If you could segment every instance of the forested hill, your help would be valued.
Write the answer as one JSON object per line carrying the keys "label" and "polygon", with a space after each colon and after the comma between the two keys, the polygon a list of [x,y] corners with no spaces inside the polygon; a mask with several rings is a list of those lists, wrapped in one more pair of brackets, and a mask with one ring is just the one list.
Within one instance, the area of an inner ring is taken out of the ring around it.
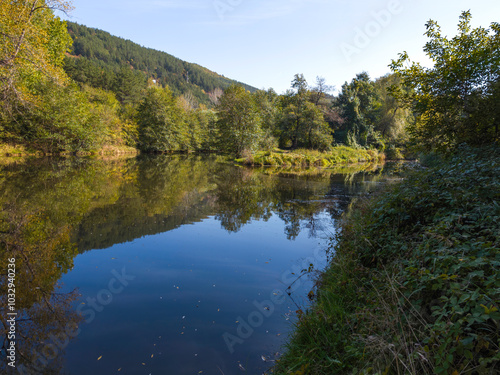
{"label": "forested hill", "polygon": [[224,89],[235,83],[242,85],[247,90],[254,93],[257,89],[248,85],[226,78],[199,65],[183,61],[167,53],[152,49],[143,47],[129,40],[114,36],[102,30],[91,28],[71,22],[67,22],[68,31],[73,40],[72,54],[65,59],[65,69],[68,75],[78,82],[105,89],[115,91],[121,101],[127,100],[127,96],[134,96],[134,92],[146,85],[147,78],[153,79],[163,86],[168,85],[176,96],[191,94],[199,103],[210,104],[209,95],[219,89]]}

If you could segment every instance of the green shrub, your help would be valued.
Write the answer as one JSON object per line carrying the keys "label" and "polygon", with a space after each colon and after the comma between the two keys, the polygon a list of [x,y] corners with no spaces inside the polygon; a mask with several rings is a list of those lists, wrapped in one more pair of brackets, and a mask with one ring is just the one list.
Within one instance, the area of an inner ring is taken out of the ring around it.
{"label": "green shrub", "polygon": [[[288,373],[303,366],[312,374],[384,373],[389,374],[491,374],[500,372],[500,277],[500,149],[493,147],[481,150],[462,147],[454,156],[438,162],[435,166],[414,172],[401,183],[367,201],[358,202],[356,207],[344,220],[334,259],[322,277],[316,304],[300,320],[287,352],[276,368],[276,373]],[[334,301],[334,306],[328,306],[328,301]]]}

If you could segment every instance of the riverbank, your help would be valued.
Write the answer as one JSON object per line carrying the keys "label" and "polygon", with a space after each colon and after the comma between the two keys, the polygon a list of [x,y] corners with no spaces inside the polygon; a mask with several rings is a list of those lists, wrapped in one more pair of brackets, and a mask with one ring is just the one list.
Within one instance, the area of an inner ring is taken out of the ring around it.
{"label": "riverbank", "polygon": [[44,153],[38,150],[33,150],[22,145],[13,145],[4,143],[0,145],[0,157],[37,157],[52,156],[56,155],[65,156],[73,155],[78,156],[109,155],[132,154],[140,154],[139,150],[135,148],[127,146],[114,146],[116,145],[104,146],[98,150],[90,151],[69,152],[51,153]]}
{"label": "riverbank", "polygon": [[351,211],[343,217],[341,234],[336,240],[336,253],[329,267],[320,278],[316,301],[312,309],[300,317],[297,327],[288,344],[288,350],[273,370],[273,374],[436,374],[495,373],[500,371],[499,333],[500,269],[500,153],[497,147],[482,150],[462,149],[451,159],[434,161],[433,166],[411,173],[404,181],[370,198],[358,200]]}
{"label": "riverbank", "polygon": [[262,151],[250,154],[243,158],[236,159],[237,163],[254,166],[279,166],[328,167],[340,164],[347,164],[367,162],[382,162],[385,158],[384,154],[374,149],[353,148],[345,146],[335,146],[331,151],[323,152],[305,149],[299,149],[291,151],[275,149],[274,151]]}

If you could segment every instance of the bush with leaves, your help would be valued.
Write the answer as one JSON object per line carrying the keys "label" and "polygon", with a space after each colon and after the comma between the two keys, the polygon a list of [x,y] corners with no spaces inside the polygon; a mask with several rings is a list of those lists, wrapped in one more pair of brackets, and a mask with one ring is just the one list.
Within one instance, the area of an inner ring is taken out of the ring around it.
{"label": "bush with leaves", "polygon": [[494,146],[481,150],[461,147],[453,158],[436,161],[432,167],[414,172],[406,180],[368,201],[360,201],[344,222],[332,263],[323,276],[315,307],[302,317],[287,354],[278,367],[278,372],[307,365],[312,374],[338,373],[391,374],[495,374],[500,372],[500,194],[500,150]]}
{"label": "bush with leaves", "polygon": [[456,146],[464,142],[474,145],[482,145],[500,142],[500,118],[499,113],[500,91],[498,87],[500,79],[500,23],[492,23],[490,29],[480,28],[471,29],[471,13],[467,11],[461,14],[458,26],[458,35],[450,39],[442,35],[440,26],[431,19],[426,25],[427,30],[425,34],[430,40],[426,43],[424,50],[433,63],[433,68],[426,68],[415,62],[411,62],[406,52],[391,63],[391,69],[401,77],[404,85],[412,89],[405,92],[394,90],[400,100],[413,108],[417,116],[417,122],[410,129],[412,136],[425,149],[453,150]]}

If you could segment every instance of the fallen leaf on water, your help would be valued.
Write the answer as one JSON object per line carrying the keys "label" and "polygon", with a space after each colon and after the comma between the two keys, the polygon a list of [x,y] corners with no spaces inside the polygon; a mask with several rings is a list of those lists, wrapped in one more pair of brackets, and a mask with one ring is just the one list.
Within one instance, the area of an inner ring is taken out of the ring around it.
{"label": "fallen leaf on water", "polygon": [[99,356],[97,360],[99,360],[103,357],[101,356],[103,355]]}
{"label": "fallen leaf on water", "polygon": [[120,368],[116,371],[121,371],[122,368]]}
{"label": "fallen leaf on water", "polygon": [[152,353],[151,358],[153,358],[154,354],[153,355]]}

